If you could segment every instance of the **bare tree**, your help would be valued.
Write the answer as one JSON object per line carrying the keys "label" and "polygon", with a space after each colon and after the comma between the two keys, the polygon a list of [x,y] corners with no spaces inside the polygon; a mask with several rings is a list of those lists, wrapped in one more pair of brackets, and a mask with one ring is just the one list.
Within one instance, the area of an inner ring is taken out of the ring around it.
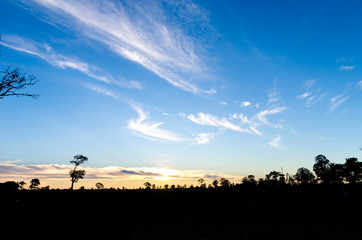
{"label": "bare tree", "polygon": [[70,174],[72,184],[70,189],[73,190],[74,183],[77,182],[78,182],[79,179],[83,179],[84,175],[86,174],[85,170],[77,170],[77,167],[86,161],[88,161],[88,158],[85,156],[81,155],[78,155],[74,156],[74,160],[70,161],[70,163],[72,163],[75,165],[74,169],[70,170],[69,174]]}
{"label": "bare tree", "polygon": [[38,97],[38,95],[33,93],[25,92],[21,91],[25,88],[29,86],[35,85],[38,81],[33,75],[28,75],[24,73],[18,68],[13,68],[10,66],[3,71],[0,71],[0,99],[3,99],[4,97],[11,96],[26,96],[36,98]]}

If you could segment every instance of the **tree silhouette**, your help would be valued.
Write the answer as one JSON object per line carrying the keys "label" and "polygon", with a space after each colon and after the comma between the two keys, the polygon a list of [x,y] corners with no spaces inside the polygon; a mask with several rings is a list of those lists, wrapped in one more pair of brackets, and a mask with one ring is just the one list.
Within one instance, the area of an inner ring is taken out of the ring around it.
{"label": "tree silhouette", "polygon": [[99,182],[94,185],[98,188],[96,189],[104,189],[104,185],[100,182]]}
{"label": "tree silhouette", "polygon": [[248,176],[243,178],[242,181],[243,184],[248,185],[256,185],[256,183],[255,176],[253,175],[248,175]]}
{"label": "tree silhouette", "polygon": [[23,190],[25,185],[27,184],[23,181],[19,181],[21,182],[18,182],[19,188],[21,190]]}
{"label": "tree silhouette", "polygon": [[318,180],[320,180],[325,183],[329,183],[330,181],[330,163],[328,159],[323,155],[319,154],[321,155],[316,156],[315,159],[315,163],[313,166],[313,170],[317,176],[318,178]]}
{"label": "tree silhouette", "polygon": [[[13,181],[8,181],[4,183],[0,183],[0,192],[3,191],[10,192],[17,191],[19,188],[19,184]],[[2,196],[2,198],[4,197],[6,196]],[[1,198],[0,200],[2,200]]]}
{"label": "tree silhouette", "polygon": [[311,183],[315,178],[314,174],[308,169],[303,167],[299,168],[294,176],[295,179],[301,183]]}
{"label": "tree silhouette", "polygon": [[146,181],[143,185],[147,188],[145,189],[150,189],[151,185],[152,187],[151,183],[147,182]]}
{"label": "tree silhouette", "polygon": [[199,178],[198,181],[199,185],[200,183],[200,188],[206,188],[206,183],[203,183],[206,181],[202,178]]}
{"label": "tree silhouette", "polygon": [[29,189],[33,190],[38,189],[39,189],[40,181],[39,179],[32,179],[30,182]]}
{"label": "tree silhouette", "polygon": [[346,180],[350,183],[354,184],[360,182],[362,179],[362,163],[357,161],[359,160],[356,158],[347,158],[345,163],[344,166]]}
{"label": "tree silhouette", "polygon": [[33,75],[27,75],[24,73],[18,68],[13,68],[9,67],[4,70],[5,71],[0,71],[0,99],[3,99],[4,97],[11,96],[26,96],[35,98],[39,96],[38,95],[27,92],[19,92],[23,89],[29,86],[34,85],[38,82],[36,79]]}
{"label": "tree silhouette", "polygon": [[344,164],[332,163],[329,164],[329,169],[328,178],[329,182],[334,183],[342,183],[344,179],[345,173],[345,169]]}
{"label": "tree silhouette", "polygon": [[220,181],[219,181],[221,186],[224,187],[230,187],[231,185],[230,181],[228,179],[222,178],[221,177]]}
{"label": "tree silhouette", "polygon": [[216,178],[212,183],[212,185],[215,187],[213,188],[217,188],[219,183],[219,182]]}
{"label": "tree silhouette", "polygon": [[75,159],[69,162],[72,163],[75,165],[74,169],[70,170],[69,175],[70,173],[71,181],[71,185],[70,189],[73,190],[74,183],[78,182],[79,179],[83,179],[84,175],[86,174],[85,170],[77,170],[77,167],[86,161],[88,161],[88,159],[86,156],[80,155],[75,155],[74,158]]}

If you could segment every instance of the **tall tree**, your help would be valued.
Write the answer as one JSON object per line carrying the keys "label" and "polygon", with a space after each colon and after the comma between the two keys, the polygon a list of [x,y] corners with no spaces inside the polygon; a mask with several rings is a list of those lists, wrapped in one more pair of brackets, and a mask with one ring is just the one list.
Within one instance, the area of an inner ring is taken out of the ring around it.
{"label": "tall tree", "polygon": [[75,165],[74,169],[70,170],[69,175],[70,173],[71,181],[71,185],[70,189],[73,190],[74,183],[78,182],[79,179],[83,179],[84,175],[86,174],[85,170],[77,170],[77,167],[87,161],[88,161],[88,158],[86,156],[80,155],[75,155],[74,158],[75,159],[69,162],[72,163]]}
{"label": "tall tree", "polygon": [[33,75],[28,75],[24,73],[18,68],[7,67],[4,71],[0,71],[0,99],[3,99],[4,97],[11,96],[26,96],[35,98],[39,96],[37,94],[21,91],[25,88],[29,86],[35,85],[38,81]]}
{"label": "tall tree", "polygon": [[320,154],[321,155],[316,156],[315,159],[315,163],[313,166],[313,170],[317,176],[318,178],[318,180],[320,180],[325,183],[329,183],[330,181],[330,162],[325,156]]}
{"label": "tall tree", "polygon": [[339,184],[343,182],[345,175],[345,168],[344,164],[332,163],[330,163],[329,165],[329,169],[328,178],[330,179],[328,179],[330,183],[337,183]]}
{"label": "tall tree", "polygon": [[352,184],[360,182],[362,179],[362,162],[358,162],[358,159],[356,158],[347,158],[345,163],[344,166],[346,180],[350,183],[352,183]]}

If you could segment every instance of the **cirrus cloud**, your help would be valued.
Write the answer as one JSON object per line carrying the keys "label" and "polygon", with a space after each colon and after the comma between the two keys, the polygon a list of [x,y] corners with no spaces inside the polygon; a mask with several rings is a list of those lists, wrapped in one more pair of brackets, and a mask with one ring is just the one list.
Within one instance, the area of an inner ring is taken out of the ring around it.
{"label": "cirrus cloud", "polygon": [[[174,86],[193,93],[213,94],[217,91],[213,89],[206,90],[198,87],[197,81],[201,78],[206,79],[210,77],[203,55],[206,51],[201,42],[187,32],[184,26],[176,21],[171,20],[176,17],[188,19],[188,26],[192,28],[194,21],[207,28],[207,14],[200,14],[206,12],[196,4],[190,4],[190,2],[181,2],[177,3],[167,2],[164,5],[156,1],[138,1],[131,4],[127,2],[103,1],[81,1],[61,0],[57,1],[47,0],[34,0],[38,5],[38,10],[43,12],[49,21],[69,28],[89,38],[105,44],[112,51],[123,57],[144,67],[151,71]],[[164,10],[165,6],[175,7],[175,14],[169,14]],[[184,8],[179,5],[184,5],[188,10],[186,16]],[[200,33],[196,36],[200,38]]]}

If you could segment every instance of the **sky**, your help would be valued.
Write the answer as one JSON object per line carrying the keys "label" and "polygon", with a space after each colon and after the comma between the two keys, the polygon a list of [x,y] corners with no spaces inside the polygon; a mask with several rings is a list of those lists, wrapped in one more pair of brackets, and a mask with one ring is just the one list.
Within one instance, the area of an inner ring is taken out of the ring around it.
{"label": "sky", "polygon": [[40,98],[8,97],[0,100],[0,182],[11,180],[18,181],[38,178],[43,186],[66,188],[71,185],[68,173],[73,166],[69,163],[77,153],[87,156],[90,160],[81,166],[88,173],[75,186],[94,187],[96,182],[101,182],[107,187],[139,187],[146,181],[159,185],[170,184],[197,184],[197,178],[205,178],[207,184],[224,176],[236,183],[251,173],[258,178],[274,170],[293,175],[300,166],[312,169],[315,156],[322,153],[332,162],[343,163],[347,157],[361,157],[362,133],[362,60],[361,1],[205,1],[177,0],[163,1],[79,0],[5,0],[0,2],[1,71],[10,66],[20,68],[24,73],[35,76],[39,82],[26,90],[38,94]]}

